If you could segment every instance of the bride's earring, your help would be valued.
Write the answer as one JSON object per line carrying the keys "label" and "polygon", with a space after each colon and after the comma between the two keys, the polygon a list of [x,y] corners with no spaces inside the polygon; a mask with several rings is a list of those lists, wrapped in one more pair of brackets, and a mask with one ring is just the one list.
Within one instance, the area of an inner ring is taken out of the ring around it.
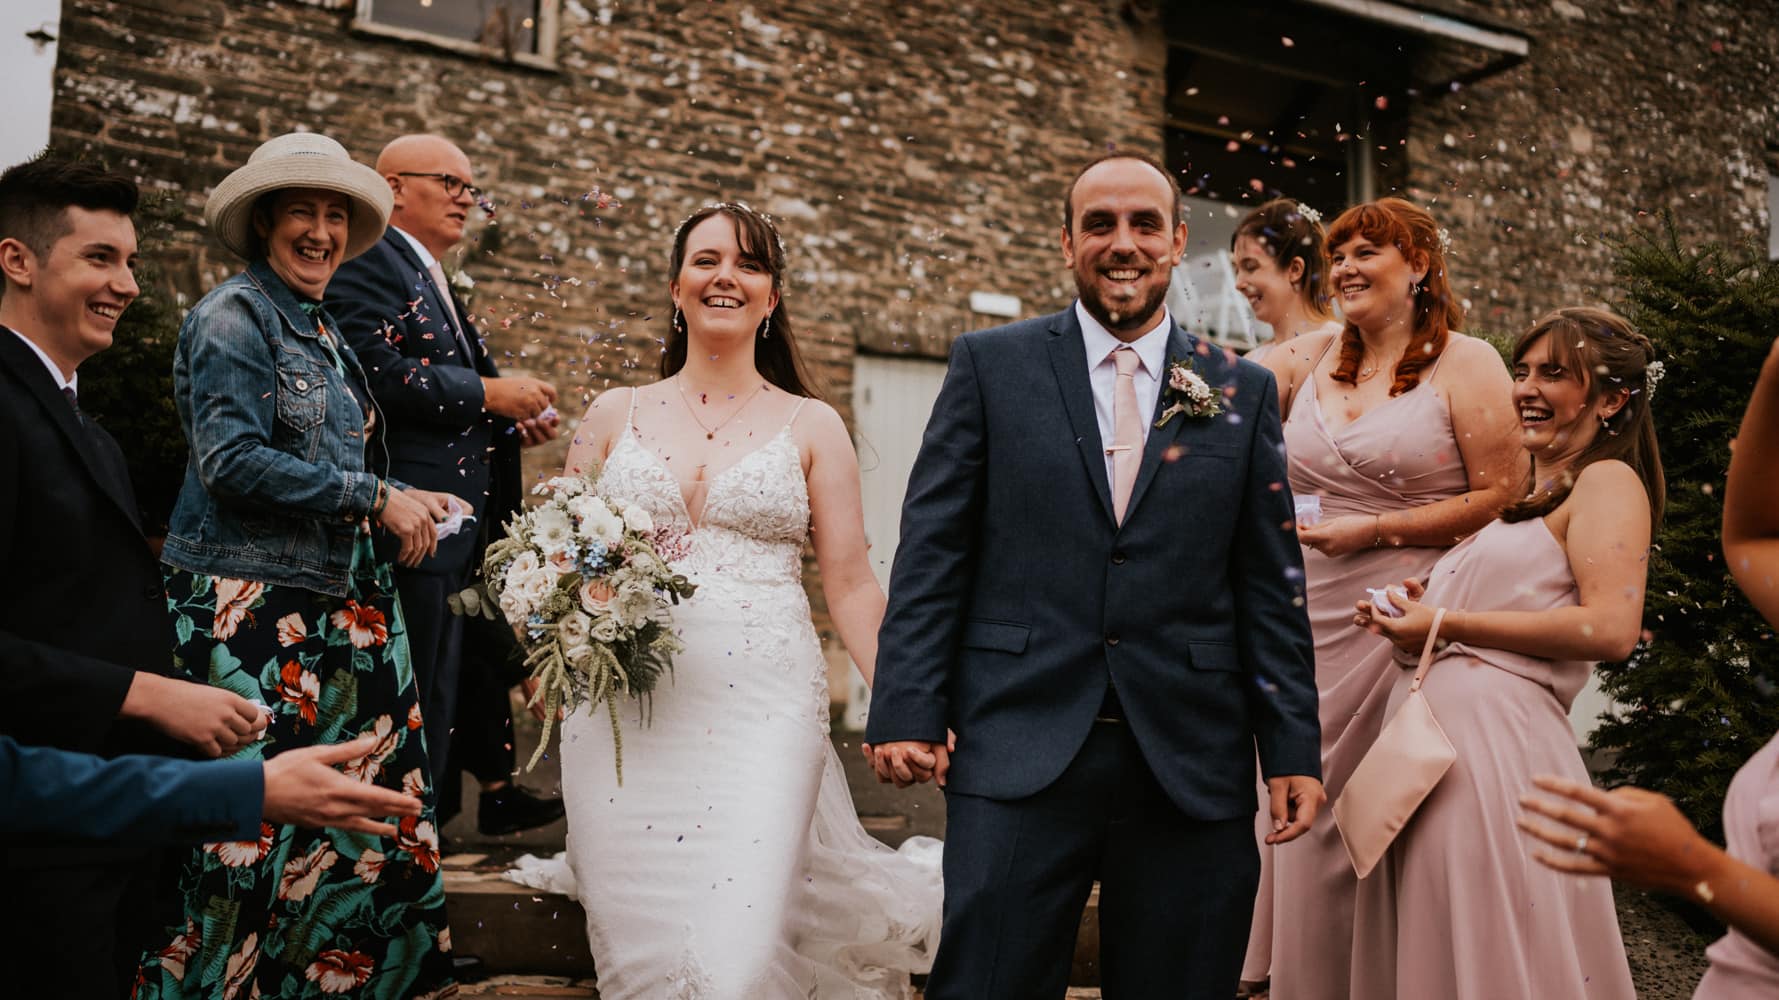
{"label": "bride's earring", "polygon": [[672,320],[672,325],[674,330],[683,337],[687,334],[682,312],[676,304]]}
{"label": "bride's earring", "polygon": [[770,313],[763,322],[760,333],[760,339],[768,339],[770,335],[771,321]]}

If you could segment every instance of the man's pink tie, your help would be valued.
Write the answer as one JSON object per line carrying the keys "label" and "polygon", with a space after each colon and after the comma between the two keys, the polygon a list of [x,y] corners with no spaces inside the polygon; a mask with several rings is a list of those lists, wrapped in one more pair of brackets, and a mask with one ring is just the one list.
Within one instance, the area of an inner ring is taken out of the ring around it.
{"label": "man's pink tie", "polygon": [[1113,399],[1114,431],[1112,445],[1106,449],[1113,457],[1112,493],[1115,517],[1121,525],[1133,490],[1142,453],[1141,417],[1139,413],[1134,378],[1141,361],[1136,351],[1127,346],[1119,346],[1111,355],[1117,370]]}

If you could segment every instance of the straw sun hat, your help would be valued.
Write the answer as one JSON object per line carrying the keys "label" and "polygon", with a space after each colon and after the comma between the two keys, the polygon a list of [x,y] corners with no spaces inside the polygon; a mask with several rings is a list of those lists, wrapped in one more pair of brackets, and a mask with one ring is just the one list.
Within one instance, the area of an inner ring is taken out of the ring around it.
{"label": "straw sun hat", "polygon": [[247,163],[229,174],[215,187],[205,205],[205,224],[226,247],[245,259],[251,256],[256,244],[252,230],[252,208],[261,195],[288,188],[320,189],[344,194],[353,204],[343,261],[367,251],[385,234],[394,196],[388,184],[373,168],[354,161],[346,149],[333,139],[318,134],[296,132],[276,137],[260,145],[250,156]]}

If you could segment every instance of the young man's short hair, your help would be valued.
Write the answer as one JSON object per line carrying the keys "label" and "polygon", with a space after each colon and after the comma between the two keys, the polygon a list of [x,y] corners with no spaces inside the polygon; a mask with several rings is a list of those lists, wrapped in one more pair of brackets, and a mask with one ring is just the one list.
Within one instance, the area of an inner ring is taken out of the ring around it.
{"label": "young man's short hair", "polygon": [[110,211],[127,216],[134,214],[140,197],[135,181],[90,163],[70,160],[45,154],[0,173],[0,239],[16,239],[42,259],[53,244],[72,229],[65,210],[71,206],[93,211]]}
{"label": "young man's short hair", "polygon": [[1173,224],[1178,225],[1182,220],[1182,192],[1178,182],[1168,168],[1153,157],[1137,151],[1113,150],[1098,155],[1081,167],[1066,190],[1063,211],[1063,223],[1065,231],[1072,233],[1072,199],[1074,190],[1083,176],[1094,167],[1107,161],[1125,159],[1143,163],[1151,167],[1164,177],[1169,185],[1172,199],[1171,212]]}

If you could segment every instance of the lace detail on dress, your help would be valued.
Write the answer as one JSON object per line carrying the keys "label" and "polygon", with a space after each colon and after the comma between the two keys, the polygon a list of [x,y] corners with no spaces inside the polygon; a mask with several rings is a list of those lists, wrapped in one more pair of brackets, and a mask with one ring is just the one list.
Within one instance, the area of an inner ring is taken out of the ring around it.
{"label": "lace detail on dress", "polygon": [[716,994],[713,981],[698,959],[693,942],[693,928],[687,927],[679,956],[672,971],[668,974],[666,1000],[708,1000]]}

